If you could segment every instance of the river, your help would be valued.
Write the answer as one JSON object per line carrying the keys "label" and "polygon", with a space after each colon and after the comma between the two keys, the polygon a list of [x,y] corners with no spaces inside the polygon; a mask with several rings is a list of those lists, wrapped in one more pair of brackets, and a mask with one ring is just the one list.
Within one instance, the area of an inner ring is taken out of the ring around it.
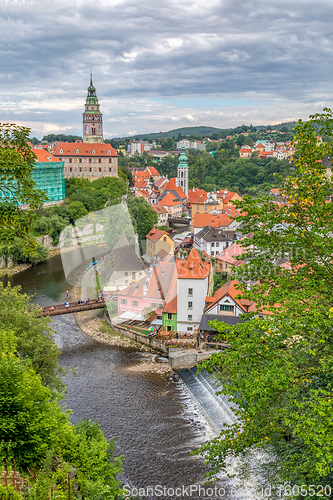
{"label": "river", "polygon": [[[72,314],[61,317],[56,317],[53,322],[55,340],[61,352],[59,362],[66,370],[74,369],[76,373],[69,372],[64,381],[69,385],[65,404],[75,412],[71,419],[75,423],[84,418],[88,418],[99,423],[106,437],[116,439],[116,455],[125,455],[122,478],[123,483],[138,488],[159,485],[173,488],[203,483],[205,468],[201,458],[189,455],[202,441],[212,437],[215,425],[220,426],[214,391],[203,389],[208,380],[201,380],[197,387],[193,372],[182,373],[183,379],[167,381],[161,375],[128,371],[129,367],[142,362],[144,357],[152,357],[150,353],[139,352],[133,348],[125,348],[100,344],[83,333],[76,325]],[[63,303],[70,288],[65,279],[59,255],[46,262],[12,277],[11,284],[22,286],[22,291],[35,296],[33,300],[41,305]],[[250,498],[250,496],[230,493],[231,482],[223,481],[219,484],[227,491],[222,495],[192,495],[192,498],[225,498]],[[168,494],[158,497],[167,500],[188,497],[175,495],[170,489]],[[154,499],[158,496],[146,495],[146,499]],[[198,400],[201,396],[204,402],[201,406]],[[212,410],[210,420],[210,406]]]}

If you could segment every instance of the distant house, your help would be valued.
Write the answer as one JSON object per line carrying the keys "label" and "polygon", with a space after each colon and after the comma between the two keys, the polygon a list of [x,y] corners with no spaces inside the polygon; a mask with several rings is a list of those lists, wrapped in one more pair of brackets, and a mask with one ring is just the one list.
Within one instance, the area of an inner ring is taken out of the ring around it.
{"label": "distant house", "polygon": [[[236,220],[232,220],[227,213],[219,213],[215,215],[213,214],[196,214],[194,218],[194,222],[193,226],[191,225],[192,232],[194,235],[201,231],[205,226],[207,226],[224,229],[225,230],[235,230],[239,227],[240,223]],[[235,216],[239,215],[239,212],[235,212]]]}
{"label": "distant house", "polygon": [[234,267],[237,267],[243,263],[244,261],[236,259],[237,256],[243,255],[246,250],[242,245],[240,240],[240,242],[236,242],[215,256],[216,262],[216,271],[222,273],[227,273],[228,276],[232,271]]}
{"label": "distant house", "polygon": [[151,231],[147,234],[146,239],[146,252],[148,256],[153,257],[157,255],[157,253],[163,250],[169,254],[174,256],[174,243],[166,231],[162,231],[154,227],[153,227]]}
{"label": "distant house", "polygon": [[153,205],[152,208],[157,214],[158,216],[158,224],[159,226],[163,226],[167,225],[168,221],[168,210],[162,205]]}
{"label": "distant house", "polygon": [[131,245],[125,235],[122,235],[121,237],[110,253],[105,257],[104,262],[106,282],[108,287],[113,287],[113,291],[117,291],[121,288],[127,287],[130,283],[141,279],[145,276],[147,272],[139,253],[138,244],[136,250],[133,245]]}
{"label": "distant house", "polygon": [[269,193],[274,196],[278,196],[280,193],[280,189],[278,188],[272,188]]}
{"label": "distant house", "polygon": [[129,319],[135,316],[142,316],[143,312],[155,311],[158,317],[162,318],[162,312],[166,299],[175,269],[174,257],[169,255],[164,259],[155,258],[151,265],[147,276],[135,283],[133,283],[118,293],[118,315],[120,319],[123,317]]}
{"label": "distant house", "polygon": [[209,226],[205,226],[202,230],[197,233],[194,238],[194,247],[203,252],[213,257],[218,254],[224,249],[231,245],[236,239],[236,235],[235,231],[226,231],[220,228],[213,228]]}
{"label": "distant house", "polygon": [[250,158],[253,151],[252,147],[244,145],[244,146],[241,147],[240,152],[240,158]]}
{"label": "distant house", "polygon": [[157,204],[163,207],[168,211],[168,215],[171,217],[181,217],[182,215],[182,201],[175,195],[171,192],[164,191],[163,194],[162,198],[159,199]]}

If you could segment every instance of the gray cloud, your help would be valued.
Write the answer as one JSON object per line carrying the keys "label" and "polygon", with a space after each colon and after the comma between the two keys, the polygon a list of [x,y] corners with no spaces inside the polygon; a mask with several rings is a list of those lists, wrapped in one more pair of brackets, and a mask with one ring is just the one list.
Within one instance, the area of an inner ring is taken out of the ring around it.
{"label": "gray cloud", "polygon": [[[255,123],[292,119],[319,110],[321,105],[330,105],[330,84],[333,76],[330,63],[333,47],[331,30],[333,7],[330,1],[319,0],[315,3],[302,0],[243,1],[217,0],[209,3],[202,0],[183,1],[161,0],[158,5],[149,0],[135,2],[131,0],[67,3],[62,0],[55,0],[55,11],[8,12],[0,21],[0,59],[2,71],[0,77],[2,92],[1,119],[25,122],[40,134],[47,130],[69,130],[80,134],[82,109],[91,67],[104,115],[106,132],[124,134],[131,130],[141,132],[202,123],[220,126],[236,125],[243,121]],[[41,8],[54,0],[35,0],[35,4]],[[188,104],[189,97],[200,103],[193,109]]]}

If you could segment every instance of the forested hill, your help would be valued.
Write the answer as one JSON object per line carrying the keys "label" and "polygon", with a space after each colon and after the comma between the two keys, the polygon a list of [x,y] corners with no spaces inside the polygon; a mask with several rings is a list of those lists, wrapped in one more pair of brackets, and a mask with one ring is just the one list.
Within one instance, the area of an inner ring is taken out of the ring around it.
{"label": "forested hill", "polygon": [[[171,137],[177,140],[186,137],[200,138],[209,137],[214,138],[212,139],[224,138],[228,135],[233,135],[245,132],[253,133],[269,129],[273,129],[279,131],[283,130],[288,131],[292,130],[296,123],[295,121],[278,124],[279,125],[261,125],[257,126],[249,125],[243,125],[233,128],[219,128],[207,126],[183,127],[164,132],[137,134],[130,139],[144,140],[145,139],[150,140]],[[123,137],[121,138],[115,138],[115,140],[127,139],[130,137]]]}

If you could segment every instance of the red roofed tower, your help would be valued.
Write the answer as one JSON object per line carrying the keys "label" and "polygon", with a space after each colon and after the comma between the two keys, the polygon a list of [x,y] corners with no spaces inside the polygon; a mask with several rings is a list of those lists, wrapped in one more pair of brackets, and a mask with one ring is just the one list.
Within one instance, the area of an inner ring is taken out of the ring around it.
{"label": "red roofed tower", "polygon": [[100,111],[100,104],[99,104],[95,88],[92,81],[92,74],[90,74],[90,84],[88,88],[88,92],[86,100],[85,109],[83,116],[83,143],[103,143],[103,127],[102,114]]}

